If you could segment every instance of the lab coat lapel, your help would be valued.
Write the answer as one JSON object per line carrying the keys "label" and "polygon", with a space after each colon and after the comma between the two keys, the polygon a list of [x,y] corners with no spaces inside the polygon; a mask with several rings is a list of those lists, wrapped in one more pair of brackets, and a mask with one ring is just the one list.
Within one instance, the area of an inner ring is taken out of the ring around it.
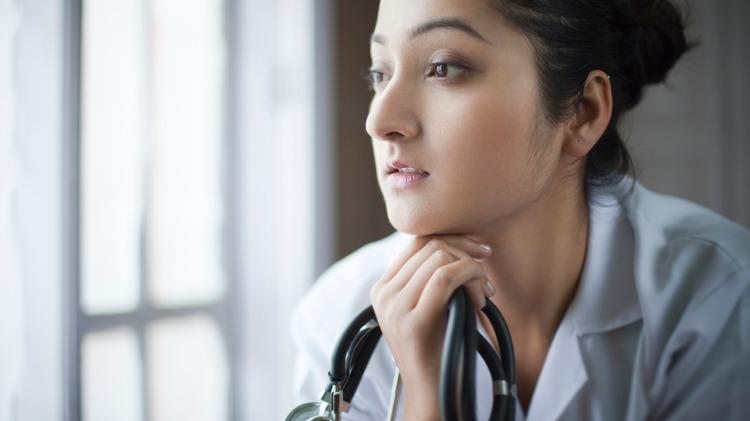
{"label": "lab coat lapel", "polygon": [[577,336],[571,319],[568,314],[563,320],[556,333],[545,361],[535,389],[526,419],[530,421],[541,420],[557,420],[587,380],[587,375],[583,361]]}
{"label": "lab coat lapel", "polygon": [[[582,419],[578,417],[569,417],[576,410],[566,411],[589,380],[585,361],[601,360],[602,356],[591,352],[597,348],[589,345],[597,342],[593,337],[606,335],[641,319],[641,312],[633,274],[633,231],[617,198],[610,196],[601,196],[594,199],[589,208],[590,225],[586,259],[577,291],[555,334],[530,404],[527,421],[546,421],[563,418]],[[584,348],[582,341],[587,341]]]}

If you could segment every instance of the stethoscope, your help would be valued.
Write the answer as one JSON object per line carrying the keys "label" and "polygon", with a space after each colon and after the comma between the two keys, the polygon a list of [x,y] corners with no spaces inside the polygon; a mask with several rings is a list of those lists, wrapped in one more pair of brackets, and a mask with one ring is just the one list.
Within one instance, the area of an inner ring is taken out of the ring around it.
{"label": "stethoscope", "polygon": [[[493,383],[493,400],[490,421],[515,420],[515,401],[516,393],[514,351],[508,327],[501,313],[489,299],[481,310],[488,317],[499,343],[500,351],[499,355],[485,338],[477,333],[476,326],[476,316],[473,306],[461,287],[453,295],[449,303],[446,335],[441,358],[440,385],[440,402],[443,421],[476,421],[475,406],[475,372],[466,368],[475,366],[477,351],[488,367]],[[346,328],[335,347],[329,377],[330,383],[326,388],[320,401],[307,403],[298,406],[287,416],[286,421],[341,421],[341,412],[347,412],[365,369],[382,334],[373,309],[370,305],[358,315]],[[392,389],[388,420],[394,419],[400,387],[400,375],[397,368]]]}

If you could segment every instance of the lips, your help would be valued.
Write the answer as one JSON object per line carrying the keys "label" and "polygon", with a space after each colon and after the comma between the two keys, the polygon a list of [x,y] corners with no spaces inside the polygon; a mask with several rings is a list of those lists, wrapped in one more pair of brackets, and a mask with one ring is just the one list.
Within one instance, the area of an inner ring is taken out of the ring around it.
{"label": "lips", "polygon": [[399,172],[400,169],[405,168],[412,168],[417,170],[419,174],[429,174],[428,172],[418,167],[417,165],[408,163],[400,160],[396,160],[386,164],[386,173],[389,174]]}

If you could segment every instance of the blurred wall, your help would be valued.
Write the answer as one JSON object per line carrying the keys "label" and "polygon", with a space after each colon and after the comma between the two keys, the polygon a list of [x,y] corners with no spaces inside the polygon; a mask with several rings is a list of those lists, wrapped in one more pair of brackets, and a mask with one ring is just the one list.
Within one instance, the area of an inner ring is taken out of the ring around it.
{"label": "blurred wall", "polygon": [[750,16],[750,2],[742,0],[700,1],[690,1],[691,13],[688,37],[699,41],[699,46],[682,58],[670,75],[667,83],[649,89],[640,105],[623,123],[621,132],[626,135],[631,132],[629,146],[636,162],[639,178],[647,186],[657,191],[682,197],[713,209],[749,228],[750,223],[750,168],[747,164],[750,153],[750,79],[746,72],[750,65],[750,29],[746,24]]}
{"label": "blurred wall", "polygon": [[370,95],[361,72],[370,66],[369,49],[369,37],[373,30],[378,6],[378,1],[358,1],[336,0],[337,37],[335,44],[337,55],[335,71],[337,105],[335,111],[337,119],[335,132],[336,136],[337,164],[336,188],[338,193],[337,227],[338,237],[336,252],[336,259],[344,256],[365,243],[381,238],[394,230],[387,219],[385,205],[378,186],[370,140],[365,130],[365,120],[368,110]]}
{"label": "blurred wall", "polygon": [[[622,121],[621,131],[627,139],[636,164],[637,176],[646,186],[657,191],[686,198],[710,208],[746,226],[750,226],[750,169],[746,162],[750,157],[750,84],[744,71],[750,67],[750,28],[742,22],[750,21],[750,4],[747,0],[693,1],[688,36],[699,39],[700,45],[681,60],[673,70],[666,84],[648,89],[640,106]],[[374,27],[377,11],[377,1],[338,1],[336,81],[338,174],[338,237],[337,258],[343,257],[365,243],[379,239],[393,231],[386,214],[384,202],[377,185],[370,141],[364,129],[370,95],[361,77],[361,71],[369,65],[369,36]]]}

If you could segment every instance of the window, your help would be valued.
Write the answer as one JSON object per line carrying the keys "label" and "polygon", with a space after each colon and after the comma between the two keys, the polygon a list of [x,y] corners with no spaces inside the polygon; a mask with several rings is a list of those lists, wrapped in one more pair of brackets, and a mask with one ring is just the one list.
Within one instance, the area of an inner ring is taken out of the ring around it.
{"label": "window", "polygon": [[228,420],[233,416],[232,335],[229,326],[231,281],[227,263],[229,222],[225,191],[228,181],[225,134],[227,45],[223,27],[225,4],[220,0],[157,0],[146,2],[123,0],[85,0],[81,3],[79,181],[79,251],[77,356],[81,419],[86,421],[111,420]]}

